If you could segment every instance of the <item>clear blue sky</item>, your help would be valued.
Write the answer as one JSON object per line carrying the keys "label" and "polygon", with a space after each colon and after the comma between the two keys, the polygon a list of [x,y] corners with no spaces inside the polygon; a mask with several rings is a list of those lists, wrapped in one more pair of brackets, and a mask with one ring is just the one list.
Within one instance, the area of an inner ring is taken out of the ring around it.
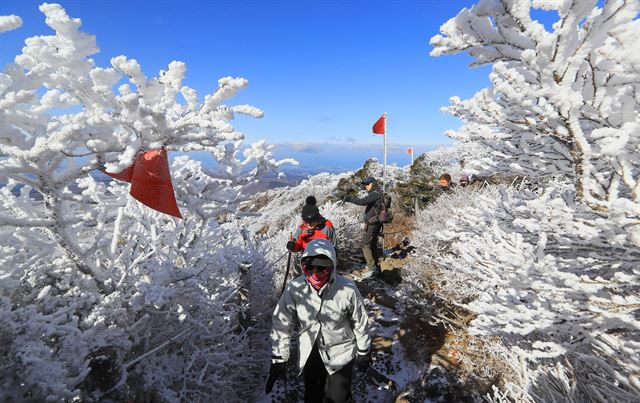
{"label": "clear blue sky", "polygon": [[[489,68],[470,69],[467,55],[431,58],[429,39],[437,33],[441,24],[475,2],[466,0],[378,1],[259,1],[177,1],[71,0],[60,2],[70,16],[82,19],[82,30],[95,35],[101,51],[95,57],[98,66],[107,66],[110,58],[122,54],[138,60],[147,76],[155,75],[173,60],[185,61],[188,69],[185,84],[197,89],[201,97],[215,90],[218,78],[229,75],[247,77],[250,85],[228,104],[252,104],[266,111],[263,119],[240,117],[233,123],[251,141],[264,138],[271,143],[301,143],[286,152],[303,161],[324,158],[317,143],[344,143],[336,149],[337,166],[353,167],[349,155],[360,164],[370,155],[382,158],[382,152],[373,148],[368,151],[365,144],[382,144],[382,136],[371,135],[371,125],[384,111],[389,113],[388,140],[397,152],[390,158],[403,165],[409,162],[404,146],[413,146],[419,153],[430,146],[452,142],[442,132],[460,125],[458,120],[438,111],[453,96],[468,97],[488,84]],[[0,15],[16,14],[23,18],[23,27],[0,35],[0,63],[3,67],[18,54],[27,36],[52,34],[38,8],[39,0],[1,0]]]}

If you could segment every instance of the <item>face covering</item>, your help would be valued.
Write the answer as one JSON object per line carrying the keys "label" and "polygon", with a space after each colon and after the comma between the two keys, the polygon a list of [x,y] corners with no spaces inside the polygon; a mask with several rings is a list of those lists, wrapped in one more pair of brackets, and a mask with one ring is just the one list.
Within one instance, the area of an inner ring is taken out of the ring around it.
{"label": "face covering", "polygon": [[307,270],[306,266],[303,266],[303,271],[307,279],[316,290],[320,289],[328,282],[331,273],[331,269],[324,270],[320,272],[315,271],[311,272]]}

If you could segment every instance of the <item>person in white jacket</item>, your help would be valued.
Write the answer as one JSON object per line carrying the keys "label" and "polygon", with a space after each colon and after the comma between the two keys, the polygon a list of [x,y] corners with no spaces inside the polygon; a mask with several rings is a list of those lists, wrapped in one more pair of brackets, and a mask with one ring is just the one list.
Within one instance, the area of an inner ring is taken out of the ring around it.
{"label": "person in white jacket", "polygon": [[351,400],[351,382],[354,363],[360,371],[365,371],[371,363],[369,325],[368,318],[363,299],[354,282],[336,273],[336,254],[331,242],[325,239],[313,239],[306,247],[302,256],[303,273],[287,285],[272,316],[272,362],[265,392],[270,393],[276,380],[285,377],[293,329],[296,324],[300,325],[298,348],[298,372],[304,374],[305,390],[304,402],[346,402]]}

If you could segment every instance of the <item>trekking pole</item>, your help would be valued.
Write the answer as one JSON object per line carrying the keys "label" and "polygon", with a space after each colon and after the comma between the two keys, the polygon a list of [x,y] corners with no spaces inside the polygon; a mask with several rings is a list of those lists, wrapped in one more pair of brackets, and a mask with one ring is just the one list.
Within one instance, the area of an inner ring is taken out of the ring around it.
{"label": "trekking pole", "polygon": [[[286,286],[287,280],[288,275],[290,268],[292,254],[291,250],[290,252],[289,250],[288,255],[286,270],[284,277],[282,289],[280,295],[281,297],[284,292]],[[290,231],[289,241],[293,241],[292,234]]]}

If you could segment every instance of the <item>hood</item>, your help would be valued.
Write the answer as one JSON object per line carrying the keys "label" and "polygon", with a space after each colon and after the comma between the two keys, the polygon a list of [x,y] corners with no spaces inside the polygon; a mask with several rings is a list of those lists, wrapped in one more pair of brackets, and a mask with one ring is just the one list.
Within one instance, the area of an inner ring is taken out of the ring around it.
{"label": "hood", "polygon": [[314,239],[308,243],[302,255],[303,260],[305,257],[323,255],[328,257],[332,260],[333,264],[332,277],[335,272],[337,262],[336,261],[336,253],[334,248],[330,241],[326,239],[318,239]]}

